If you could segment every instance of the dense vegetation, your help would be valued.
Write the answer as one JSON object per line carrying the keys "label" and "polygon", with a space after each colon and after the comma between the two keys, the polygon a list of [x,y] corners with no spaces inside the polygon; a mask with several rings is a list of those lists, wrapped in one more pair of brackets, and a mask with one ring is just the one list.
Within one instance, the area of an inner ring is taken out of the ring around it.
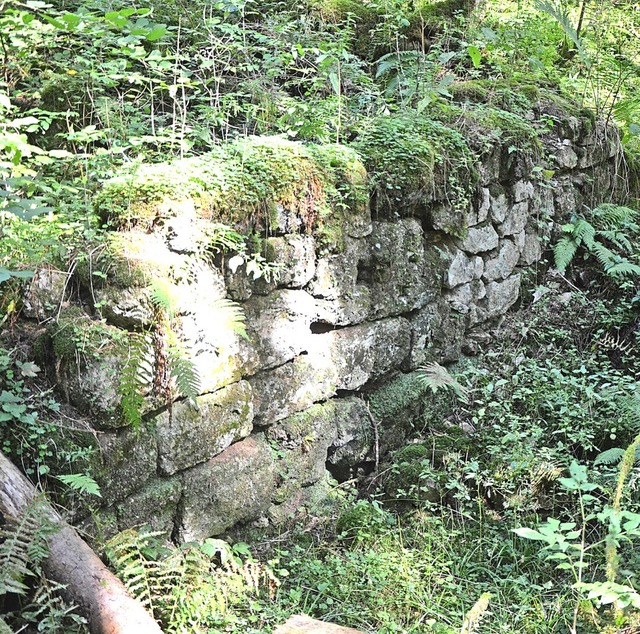
{"label": "dense vegetation", "polygon": [[[357,151],[369,169],[376,211],[409,205],[407,192],[427,185],[435,164],[446,164],[451,200],[463,209],[474,180],[471,157],[484,151],[463,141],[471,122],[487,137],[535,153],[548,121],[531,119],[531,103],[544,98],[587,119],[596,116],[620,126],[628,162],[637,162],[640,133],[640,10],[632,1],[480,2],[465,0],[306,0],[302,2],[151,2],[142,7],[104,0],[6,1],[0,8],[0,323],[7,331],[0,354],[0,435],[3,447],[34,478],[72,485],[64,500],[98,493],[88,471],[90,449],[73,444],[60,406],[38,383],[39,369],[11,338],[10,326],[19,318],[23,285],[40,266],[79,270],[119,223],[145,221],[104,208],[105,189],[118,190],[113,175],[174,158],[189,166],[229,164],[242,146],[255,152],[252,187],[226,190],[225,209],[250,207],[275,180],[260,170],[266,145],[250,135],[277,135],[309,144],[303,160],[320,166],[345,162]],[[638,391],[639,217],[633,209],[604,207],[573,218],[556,247],[555,266],[501,328],[491,349],[447,371],[433,365],[423,378],[434,393],[424,400],[424,423],[414,429],[411,443],[386,459],[359,494],[340,485],[331,504],[309,511],[308,522],[274,538],[230,546],[216,539],[175,549],[161,535],[124,533],[106,547],[111,563],[131,586],[145,587],[142,596],[169,632],[264,632],[296,611],[377,632],[631,632],[640,627],[639,562],[632,540],[640,534],[636,456],[640,420]],[[0,593],[14,629],[38,625],[40,631],[82,631],[83,625],[43,581],[29,594],[0,576]],[[246,235],[222,231],[220,248],[249,251],[261,262],[247,224]],[[175,184],[149,166],[145,197],[155,187],[196,186],[187,178]],[[285,196],[292,159],[284,144],[277,182]],[[326,176],[328,195],[346,196],[335,177]],[[0,562],[10,562],[12,541],[0,545]],[[327,155],[324,143],[350,146]],[[411,170],[416,155],[431,169]],[[30,565],[37,574],[41,548]]]}

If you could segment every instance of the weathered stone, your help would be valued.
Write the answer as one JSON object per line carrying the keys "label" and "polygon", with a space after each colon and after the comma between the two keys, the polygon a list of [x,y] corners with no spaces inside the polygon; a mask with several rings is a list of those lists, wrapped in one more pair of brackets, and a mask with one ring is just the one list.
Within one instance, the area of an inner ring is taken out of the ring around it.
{"label": "weathered stone", "polygon": [[454,312],[446,301],[440,301],[429,305],[416,313],[411,319],[412,337],[411,352],[405,364],[405,370],[414,370],[428,361],[436,361],[440,363],[448,363],[456,361],[459,357],[465,328],[465,323],[458,313]]}
{"label": "weathered stone", "polygon": [[354,289],[341,298],[327,299],[316,299],[316,322],[315,326],[322,328],[322,324],[339,326],[348,325],[355,325],[365,321],[371,311],[372,299],[372,292],[370,288],[360,284],[356,284]]}
{"label": "weathered stone", "polygon": [[345,328],[314,336],[309,353],[309,359],[311,364],[321,368],[327,367],[335,369],[337,379],[334,389],[356,390],[367,382],[383,375],[401,364],[409,352],[411,336],[409,322],[403,318],[391,318],[371,323]]}
{"label": "weathered stone", "polygon": [[329,357],[303,355],[277,368],[260,373],[249,379],[253,391],[255,418],[256,424],[267,425],[309,407],[314,403],[329,398],[335,394],[338,377],[337,369]]}
{"label": "weathered stone", "polygon": [[464,231],[466,227],[467,215],[450,204],[436,204],[432,206],[430,213],[431,222],[435,230],[440,231],[453,236],[461,235]]}
{"label": "weathered stone", "polygon": [[272,456],[272,451],[262,435],[255,435],[232,445],[216,457],[183,473],[183,505],[184,509],[178,530],[181,541],[196,541],[220,534],[237,523],[250,520],[257,517],[268,508],[275,489],[275,463]]}
{"label": "weathered stone", "polygon": [[277,423],[267,430],[266,437],[272,447],[276,449],[277,458],[276,465],[276,490],[273,499],[274,503],[280,503],[290,497],[295,490],[315,483],[324,476],[328,449],[336,437],[336,427],[335,404],[332,400],[326,403],[313,405],[311,408],[295,414]]}
{"label": "weathered stone", "polygon": [[42,321],[50,318],[55,314],[65,297],[68,282],[70,276],[68,272],[60,271],[47,266],[41,266],[36,271],[23,297],[22,313],[25,317]]}
{"label": "weathered stone", "polygon": [[156,425],[158,441],[159,465],[163,473],[171,474],[205,461],[218,454],[234,442],[249,435],[253,428],[253,407],[251,386],[246,380],[225,387],[213,393],[201,396],[196,399],[195,407],[186,401],[174,403],[170,411],[166,411],[156,418]]}
{"label": "weathered stone", "polygon": [[534,191],[534,187],[532,182],[525,180],[519,180],[514,184],[512,189],[513,193],[513,199],[515,203],[517,203],[531,199],[533,195]]}
{"label": "weathered stone", "polygon": [[311,332],[310,327],[315,318],[316,308],[314,298],[303,290],[279,290],[266,297],[252,297],[245,305],[247,331],[257,351],[262,369],[278,366],[290,360],[308,349]]}
{"label": "weathered stone", "polygon": [[578,163],[578,157],[570,141],[567,139],[557,148],[553,156],[557,165],[561,169],[574,169]]}
{"label": "weathered stone", "polygon": [[344,251],[340,253],[327,255],[318,259],[315,276],[308,286],[308,292],[315,297],[327,299],[339,299],[346,296],[353,292],[357,283],[359,263],[367,261],[369,257],[367,240],[346,238]]}
{"label": "weathered stone", "polygon": [[149,298],[148,288],[134,288],[120,289],[113,287],[106,287],[95,291],[96,304],[100,307],[101,312],[110,324],[124,328],[141,328],[147,326],[155,321],[154,309]]}
{"label": "weathered stone", "polygon": [[378,431],[379,450],[382,456],[388,451],[402,446],[406,437],[410,434],[415,425],[419,425],[423,418],[423,407],[430,390],[425,381],[421,372],[413,372],[409,374],[400,374],[370,392],[368,396],[369,407]]}
{"label": "weathered stone", "polygon": [[490,318],[503,314],[516,302],[519,296],[520,285],[521,281],[520,274],[516,274],[500,282],[491,282],[487,285],[486,292],[486,303],[487,317]]}
{"label": "weathered stone", "polygon": [[330,623],[322,622],[311,618],[305,615],[294,615],[288,619],[286,623],[277,627],[274,634],[365,634],[352,628],[343,627]]}
{"label": "weathered stone", "polygon": [[465,251],[474,254],[482,253],[490,251],[494,249],[498,246],[499,239],[498,235],[492,225],[488,224],[483,227],[474,227],[470,228],[466,237],[461,242],[461,248]]}
{"label": "weathered stone", "polygon": [[354,475],[354,468],[367,459],[372,458],[374,439],[371,416],[364,401],[358,397],[335,400],[335,436],[328,452],[327,465],[334,476],[340,481],[346,480]]}
{"label": "weathered stone", "polygon": [[395,223],[383,223],[375,222],[373,231],[368,240],[369,246],[369,256],[366,269],[360,262],[358,280],[371,288],[371,308],[369,318],[374,319],[398,315],[420,307],[432,300],[436,293],[435,276],[426,274],[422,226],[414,219],[405,219]]}
{"label": "weathered stone", "polygon": [[520,263],[528,266],[539,261],[542,257],[542,249],[539,236],[534,233],[524,232],[524,243],[521,250]]}
{"label": "weathered stone", "polygon": [[492,194],[490,198],[490,212],[492,221],[497,224],[501,224],[505,219],[510,209],[509,200],[504,192],[499,192],[494,195]]}
{"label": "weathered stone", "polygon": [[520,257],[520,252],[513,240],[506,239],[502,240],[497,256],[485,261],[483,279],[486,281],[491,281],[499,279],[506,279],[513,271]]}
{"label": "weathered stone", "polygon": [[484,283],[480,280],[474,280],[473,282],[469,282],[460,286],[456,286],[453,290],[447,292],[445,296],[452,308],[463,315],[466,315],[475,303],[484,298],[486,291]]}
{"label": "weathered stone", "polygon": [[477,256],[468,257],[463,251],[456,250],[445,276],[445,286],[450,289],[473,280],[481,277],[483,273],[483,259]]}
{"label": "weathered stone", "polygon": [[277,279],[278,283],[290,288],[302,288],[314,277],[316,265],[315,238],[310,235],[288,235],[281,237],[269,237],[265,242],[266,257],[268,261],[276,263],[281,266]]}
{"label": "weathered stone", "polygon": [[512,206],[505,219],[504,222],[497,227],[498,234],[502,237],[509,236],[517,234],[524,229],[529,218],[529,201],[524,201],[522,202],[516,203]]}
{"label": "weathered stone", "polygon": [[207,307],[207,302],[200,302],[196,313],[181,317],[181,338],[184,343],[200,379],[200,392],[205,393],[238,381],[244,376],[254,373],[261,366],[257,348],[249,341],[241,336],[225,316],[213,307]]}
{"label": "weathered stone", "polygon": [[322,479],[309,486],[302,488],[292,488],[289,497],[280,502],[272,503],[266,513],[266,519],[276,526],[300,518],[308,518],[311,513],[329,517],[335,510],[336,505],[335,498],[332,494],[335,489],[335,482],[328,471],[325,471]]}
{"label": "weathered stone", "polygon": [[577,207],[576,193],[573,187],[568,183],[562,181],[558,181],[554,190],[554,206],[557,216],[561,219],[566,218],[576,211]]}
{"label": "weathered stone", "polygon": [[467,215],[467,226],[470,227],[475,226],[485,221],[488,217],[491,202],[491,198],[489,189],[485,187],[481,187],[476,201],[471,206],[468,214]]}
{"label": "weathered stone", "polygon": [[90,413],[97,428],[115,428],[127,425],[120,411],[120,383],[122,369],[130,356],[125,336],[121,330],[98,321],[91,320],[87,316],[66,314],[58,322],[51,325],[47,331],[51,341],[52,352],[55,358],[55,374],[53,378],[68,401],[84,413]]}
{"label": "weathered stone", "polygon": [[147,427],[136,430],[129,428],[117,432],[106,432],[97,434],[98,452],[92,459],[91,473],[98,483],[100,487],[103,502],[107,505],[124,498],[141,489],[142,487],[156,471],[157,459],[157,449],[155,432]]}
{"label": "weathered stone", "polygon": [[154,531],[162,531],[170,538],[173,529],[177,508],[182,492],[182,483],[179,477],[164,479],[155,479],[151,481],[141,490],[116,505],[116,511],[119,529],[123,530],[134,527],[148,526]]}

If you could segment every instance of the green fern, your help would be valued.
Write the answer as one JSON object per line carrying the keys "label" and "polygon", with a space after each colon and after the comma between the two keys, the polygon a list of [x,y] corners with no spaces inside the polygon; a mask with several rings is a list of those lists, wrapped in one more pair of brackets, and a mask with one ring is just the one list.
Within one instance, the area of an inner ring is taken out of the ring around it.
{"label": "green fern", "polygon": [[420,380],[430,388],[435,394],[440,388],[451,390],[461,402],[468,403],[469,397],[469,390],[458,382],[448,371],[446,368],[435,362],[426,365],[420,368]]}
{"label": "green fern", "polygon": [[640,265],[628,259],[635,256],[634,238],[640,233],[640,228],[636,220],[640,215],[638,211],[622,206],[607,203],[600,205],[588,213],[586,217],[576,216],[572,223],[562,226],[563,234],[554,247],[555,268],[564,273],[580,248],[596,258],[607,275],[616,278],[640,276]]}
{"label": "green fern", "polygon": [[156,307],[163,311],[169,320],[173,319],[177,313],[180,305],[181,293],[179,287],[165,279],[158,278],[152,281],[148,289],[151,300]]}
{"label": "green fern", "polygon": [[245,315],[243,310],[237,303],[225,298],[220,298],[213,301],[211,305],[212,313],[212,318],[215,322],[220,324],[222,327],[237,333],[244,338],[248,339],[245,323]]}
{"label": "green fern", "polygon": [[121,372],[119,390],[121,397],[121,408],[125,421],[137,430],[142,422],[142,410],[144,402],[144,393],[152,385],[154,372],[153,365],[153,349],[150,335],[142,335],[132,332],[129,336],[129,356]]}
{"label": "green fern", "polygon": [[0,535],[0,595],[11,593],[24,595],[28,589],[24,581],[25,577],[32,574],[34,570],[38,570],[41,563],[48,555],[47,539],[55,529],[53,523],[48,519],[42,499],[36,499],[18,519],[10,519]]}
{"label": "green fern", "polygon": [[168,348],[167,358],[170,372],[175,382],[176,388],[181,395],[194,401],[200,393],[200,377],[193,362],[185,348],[176,342]]}

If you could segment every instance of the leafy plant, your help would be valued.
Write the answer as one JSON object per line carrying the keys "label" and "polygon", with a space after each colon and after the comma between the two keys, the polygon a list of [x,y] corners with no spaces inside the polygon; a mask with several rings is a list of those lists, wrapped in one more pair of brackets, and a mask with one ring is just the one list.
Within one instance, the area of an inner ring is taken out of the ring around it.
{"label": "leafy plant", "polygon": [[572,222],[561,227],[565,235],[554,246],[555,264],[559,271],[564,272],[580,248],[584,248],[587,253],[595,256],[607,275],[616,278],[640,275],[640,265],[634,262],[636,254],[634,242],[640,229],[637,223],[639,212],[630,208],[612,204],[602,204],[589,212],[586,217],[575,216]]}

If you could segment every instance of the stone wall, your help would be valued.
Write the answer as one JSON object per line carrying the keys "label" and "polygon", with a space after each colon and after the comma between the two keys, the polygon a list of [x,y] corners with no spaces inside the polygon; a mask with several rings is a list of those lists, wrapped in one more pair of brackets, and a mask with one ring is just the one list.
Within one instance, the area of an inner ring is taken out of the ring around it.
{"label": "stone wall", "polygon": [[[112,529],[145,523],[185,541],[221,534],[242,522],[281,522],[309,501],[325,495],[328,472],[342,481],[371,466],[378,454],[399,445],[419,420],[418,396],[426,390],[415,379],[415,370],[430,360],[448,364],[483,344],[497,320],[517,302],[524,280],[531,282],[558,223],[582,205],[609,198],[619,175],[621,152],[616,132],[567,116],[543,136],[543,157],[537,166],[531,156],[495,142],[485,150],[478,170],[480,177],[467,210],[462,213],[447,203],[446,189],[431,195],[407,215],[380,212],[372,216],[369,204],[359,205],[341,220],[340,247],[330,248],[314,233],[285,222],[264,238],[263,251],[282,268],[269,280],[248,275],[246,258],[228,256],[202,257],[199,218],[189,200],[163,202],[171,211],[150,228],[124,227],[114,240],[117,262],[105,270],[108,283],[92,288],[93,315],[80,301],[63,306],[58,320],[49,327],[45,349],[52,377],[72,404],[89,416],[99,447],[95,470],[102,489],[101,523]],[[180,398],[169,407],[157,376],[163,373],[159,320],[147,281],[168,276],[178,296],[173,328],[198,369],[201,394],[193,403]],[[119,376],[131,352],[128,331],[154,332],[148,351],[150,377],[143,405],[144,418],[138,430],[125,423],[119,402]],[[25,307],[33,317],[46,318],[55,302],[46,296],[65,276],[48,270],[38,273]],[[240,304],[246,317],[246,339],[224,323],[219,301],[226,296]]]}

